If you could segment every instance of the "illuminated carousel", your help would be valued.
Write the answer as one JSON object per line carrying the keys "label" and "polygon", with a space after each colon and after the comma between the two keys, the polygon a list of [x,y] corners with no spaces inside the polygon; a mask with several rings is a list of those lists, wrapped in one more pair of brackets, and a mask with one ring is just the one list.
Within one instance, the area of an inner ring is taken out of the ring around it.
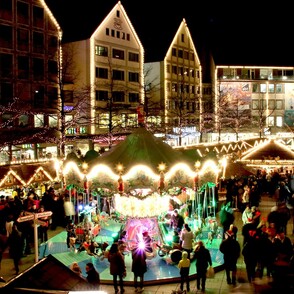
{"label": "illuminated carousel", "polygon": [[[174,231],[170,225],[171,216],[176,208],[194,232],[197,240],[203,240],[210,249],[215,267],[223,263],[222,256],[218,250],[222,235],[221,229],[216,222],[217,198],[215,191],[215,186],[218,181],[219,167],[211,160],[204,163],[200,167],[200,162],[195,163],[189,158],[154,136],[144,128],[139,128],[122,142],[86,166],[80,167],[74,162],[64,162],[63,177],[72,201],[76,199],[78,194],[83,194],[84,204],[83,213],[87,212],[86,208],[89,200],[95,198],[97,205],[95,209],[96,217],[91,207],[89,214],[97,218],[101,226],[101,232],[97,237],[102,234],[103,229],[111,230],[111,226],[115,227],[112,236],[115,241],[119,237],[115,236],[125,230],[127,234],[127,248],[131,248],[136,242],[140,241],[142,234],[147,231],[152,239],[153,243],[153,252],[148,255],[149,268],[154,270],[145,278],[148,281],[172,278],[174,276],[178,277],[178,270],[175,266],[175,272],[167,276],[169,271],[165,273],[159,270],[163,266],[177,265],[179,254],[174,253],[179,250],[172,247],[172,239]],[[132,281],[132,273],[126,277]],[[103,280],[103,270],[100,276]],[[126,259],[130,258],[126,252]]]}

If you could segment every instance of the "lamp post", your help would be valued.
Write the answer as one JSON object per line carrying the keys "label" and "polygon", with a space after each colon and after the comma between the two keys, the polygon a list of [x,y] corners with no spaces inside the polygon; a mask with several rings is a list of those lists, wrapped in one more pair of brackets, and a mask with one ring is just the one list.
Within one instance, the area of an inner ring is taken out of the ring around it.
{"label": "lamp post", "polygon": [[196,209],[197,215],[199,218],[200,216],[200,209],[201,209],[199,205],[200,205],[199,192],[198,194],[199,186],[199,171],[201,164],[199,160],[197,160],[194,165],[196,172],[196,174],[194,178],[194,186],[195,196],[195,201],[193,201],[192,210],[195,212]]}
{"label": "lamp post", "polygon": [[160,176],[158,189],[160,194],[162,194],[163,191],[165,187],[165,176],[164,172],[166,168],[166,167],[165,163],[160,163],[158,167],[158,169],[160,172]]}

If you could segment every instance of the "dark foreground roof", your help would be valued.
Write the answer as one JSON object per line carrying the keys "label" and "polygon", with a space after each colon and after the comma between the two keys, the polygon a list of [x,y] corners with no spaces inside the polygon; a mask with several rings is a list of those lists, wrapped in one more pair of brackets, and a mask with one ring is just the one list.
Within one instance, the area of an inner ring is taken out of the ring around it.
{"label": "dark foreground roof", "polygon": [[51,255],[41,260],[17,276],[6,283],[0,290],[1,293],[45,293],[49,294],[50,293],[54,294],[59,293],[63,293],[60,291],[68,291],[89,290],[89,284],[86,280],[79,276],[66,266]]}

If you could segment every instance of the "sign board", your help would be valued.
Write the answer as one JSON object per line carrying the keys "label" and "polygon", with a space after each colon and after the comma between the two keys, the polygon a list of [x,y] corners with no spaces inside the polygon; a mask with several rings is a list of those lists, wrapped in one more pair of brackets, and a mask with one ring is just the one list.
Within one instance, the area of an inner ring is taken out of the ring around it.
{"label": "sign board", "polygon": [[43,221],[37,220],[37,222],[36,220],[37,224],[44,226],[48,223]]}
{"label": "sign board", "polygon": [[44,211],[46,212],[36,213],[36,218],[40,218],[50,216],[52,215],[52,211]]}
{"label": "sign board", "polygon": [[19,222],[23,222],[31,220],[32,220],[36,217],[32,214],[24,216],[18,218],[17,221]]}

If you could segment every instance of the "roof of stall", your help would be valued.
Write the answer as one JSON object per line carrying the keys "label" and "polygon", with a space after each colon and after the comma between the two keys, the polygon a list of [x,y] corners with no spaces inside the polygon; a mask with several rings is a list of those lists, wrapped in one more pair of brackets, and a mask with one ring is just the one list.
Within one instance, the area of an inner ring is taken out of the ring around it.
{"label": "roof of stall", "polygon": [[162,139],[154,136],[151,132],[142,127],[137,129],[131,134],[127,136],[125,140],[114,147],[111,150],[104,153],[99,157],[95,163],[103,163],[109,166],[110,168],[115,169],[118,164],[122,164],[124,168],[124,171],[127,171],[135,165],[141,164],[150,167],[154,172],[158,172],[158,168],[159,164],[164,163],[168,169],[180,162],[187,163],[193,170],[195,161],[180,151],[175,150],[168,144],[162,141]]}

